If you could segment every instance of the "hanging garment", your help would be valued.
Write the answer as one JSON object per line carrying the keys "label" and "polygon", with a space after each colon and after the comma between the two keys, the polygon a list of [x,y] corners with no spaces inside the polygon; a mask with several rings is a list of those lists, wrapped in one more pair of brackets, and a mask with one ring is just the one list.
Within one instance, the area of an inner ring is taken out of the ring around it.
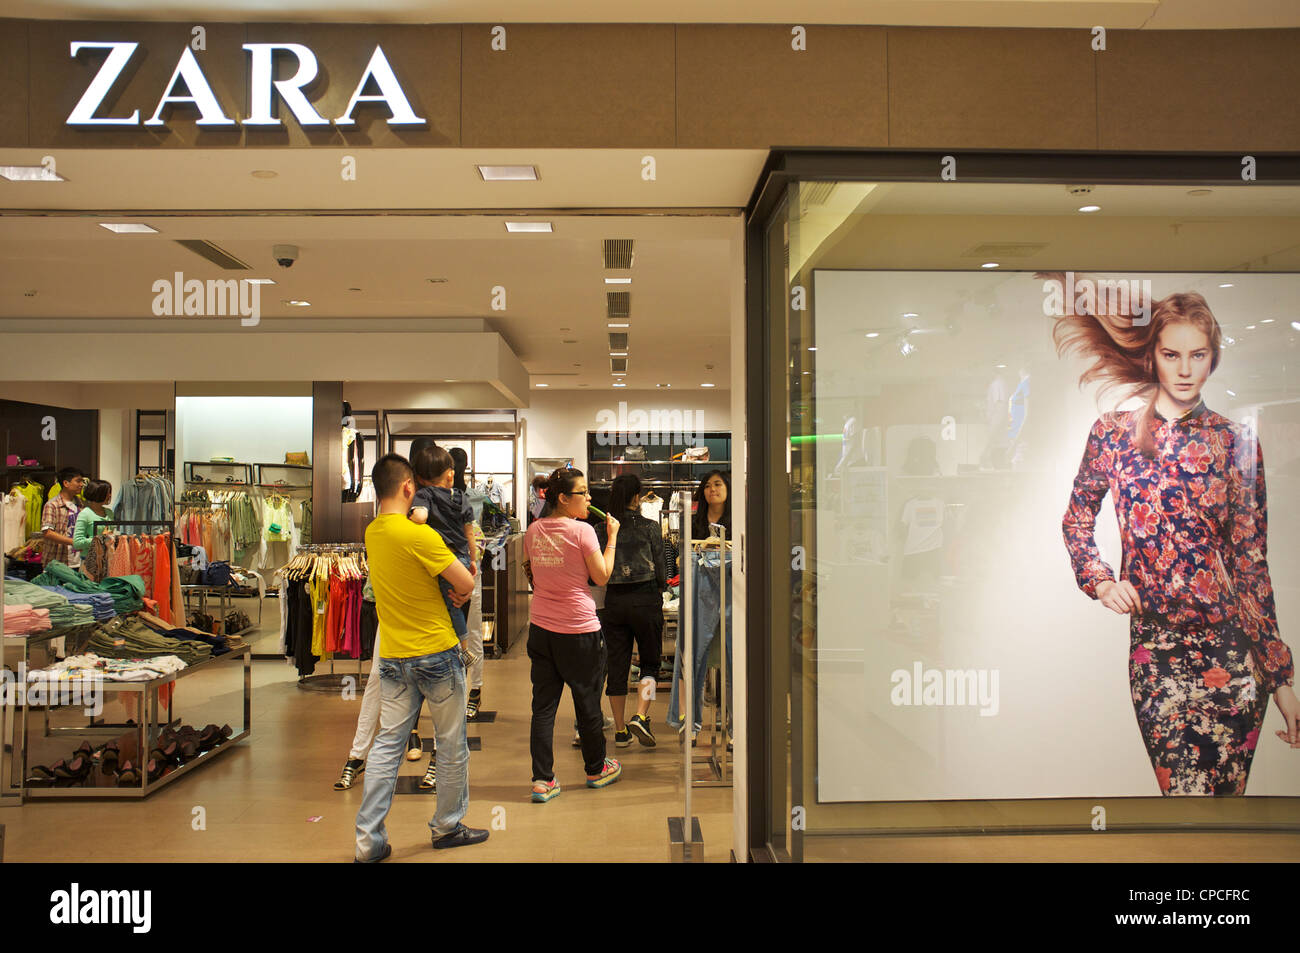
{"label": "hanging garment", "polygon": [[16,486],[12,491],[4,496],[3,505],[3,549],[7,552],[22,544],[27,539],[27,499]]}
{"label": "hanging garment", "polygon": [[153,539],[154,552],[153,573],[153,597],[159,604],[159,615],[164,621],[172,622],[171,591],[172,572],[171,559],[171,538],[163,533]]}
{"label": "hanging garment", "polygon": [[152,538],[147,536],[130,536],[130,549],[132,561],[132,574],[140,576],[145,582],[145,597],[153,599],[154,595],[153,587],[154,581],[154,547]]}

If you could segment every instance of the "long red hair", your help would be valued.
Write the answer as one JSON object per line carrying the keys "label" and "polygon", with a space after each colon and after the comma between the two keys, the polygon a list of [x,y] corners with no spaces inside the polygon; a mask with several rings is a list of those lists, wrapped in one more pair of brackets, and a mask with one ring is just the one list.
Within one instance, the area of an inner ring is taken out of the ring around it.
{"label": "long red hair", "polygon": [[[1144,325],[1135,324],[1135,319],[1143,313],[1142,302],[1137,295],[1130,300],[1128,313],[1113,313],[1097,308],[1097,313],[1081,313],[1056,317],[1053,338],[1058,354],[1092,359],[1092,363],[1080,374],[1079,386],[1099,382],[1098,400],[1112,393],[1118,393],[1120,402],[1135,397],[1143,398],[1144,408],[1134,419],[1134,441],[1139,450],[1148,457],[1154,456],[1153,427],[1159,383],[1155,367],[1155,354],[1163,328],[1185,322],[1205,334],[1212,352],[1211,373],[1217,368],[1221,355],[1222,332],[1203,295],[1190,292],[1172,294],[1151,304],[1151,320]],[[1066,289],[1064,272],[1039,272],[1035,277],[1058,281]]]}

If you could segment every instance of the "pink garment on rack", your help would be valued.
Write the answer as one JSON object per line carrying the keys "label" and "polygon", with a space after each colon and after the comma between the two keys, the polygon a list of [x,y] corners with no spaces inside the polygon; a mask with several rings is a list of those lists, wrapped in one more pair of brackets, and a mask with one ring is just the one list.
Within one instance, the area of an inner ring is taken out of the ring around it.
{"label": "pink garment on rack", "polygon": [[132,562],[130,544],[128,538],[116,535],[111,541],[112,548],[109,557],[108,576],[123,576],[132,574]]}

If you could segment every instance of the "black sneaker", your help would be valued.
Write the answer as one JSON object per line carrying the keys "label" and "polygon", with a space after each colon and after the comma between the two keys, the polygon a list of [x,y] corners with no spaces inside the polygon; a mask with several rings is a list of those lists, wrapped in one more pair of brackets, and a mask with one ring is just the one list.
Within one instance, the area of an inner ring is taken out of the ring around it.
{"label": "black sneaker", "polygon": [[481,703],[481,689],[473,689],[468,694],[466,714],[467,721],[474,721],[479,711]]}
{"label": "black sneaker", "polygon": [[408,737],[406,756],[407,761],[415,761],[420,759],[423,755],[422,742],[417,731],[412,731]]}
{"label": "black sneaker", "polygon": [[431,754],[425,775],[417,785],[418,789],[422,791],[431,791],[436,790],[436,754]]}
{"label": "black sneaker", "polygon": [[346,762],[339,780],[334,783],[334,790],[347,790],[352,786],[357,776],[364,772],[365,768],[365,761],[362,759],[351,759]]}
{"label": "black sneaker", "polygon": [[628,730],[635,736],[642,746],[649,747],[656,747],[656,740],[647,717],[638,714],[629,719],[627,723]]}
{"label": "black sneaker", "polygon": [[489,832],[484,829],[472,829],[461,823],[454,831],[445,835],[432,834],[432,848],[437,849],[446,849],[477,844],[484,842],[489,838]]}
{"label": "black sneaker", "polygon": [[615,747],[624,748],[629,747],[632,743],[632,736],[626,727],[623,731],[615,731],[614,740]]}

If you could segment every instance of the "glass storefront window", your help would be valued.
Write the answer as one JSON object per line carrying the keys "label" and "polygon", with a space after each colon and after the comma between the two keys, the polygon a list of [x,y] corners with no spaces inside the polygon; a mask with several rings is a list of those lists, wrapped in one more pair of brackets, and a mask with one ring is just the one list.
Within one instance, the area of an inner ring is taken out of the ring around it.
{"label": "glass storefront window", "polygon": [[777,855],[799,860],[864,856],[862,835],[908,831],[1089,830],[1109,812],[1111,829],[1151,829],[1186,824],[1261,828],[1300,820],[1300,765],[1275,734],[1300,611],[1300,549],[1291,525],[1300,457],[1300,402],[1294,357],[1300,337],[1300,266],[1290,249],[1300,216],[1300,188],[1099,185],[1082,198],[1064,185],[843,180],[791,181],[764,223],[769,460],[764,470],[767,532],[766,837]]}

